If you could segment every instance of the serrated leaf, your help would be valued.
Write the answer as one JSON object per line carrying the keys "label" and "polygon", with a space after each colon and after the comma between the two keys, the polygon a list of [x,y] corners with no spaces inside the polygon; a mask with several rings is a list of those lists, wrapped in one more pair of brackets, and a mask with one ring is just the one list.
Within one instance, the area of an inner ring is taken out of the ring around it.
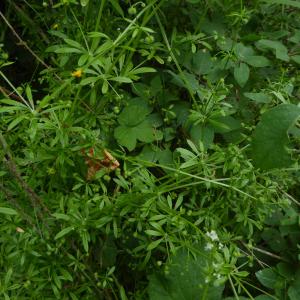
{"label": "serrated leaf", "polygon": [[250,71],[248,65],[244,63],[240,63],[234,67],[234,75],[235,79],[240,86],[243,87],[244,87],[249,78]]}
{"label": "serrated leaf", "polygon": [[290,166],[292,162],[291,158],[286,149],[286,147],[289,141],[287,133],[290,128],[300,116],[300,108],[292,104],[282,104],[264,113],[261,120],[257,126],[254,132],[252,144],[252,156],[255,165],[260,168],[266,170],[274,168],[281,168]]}

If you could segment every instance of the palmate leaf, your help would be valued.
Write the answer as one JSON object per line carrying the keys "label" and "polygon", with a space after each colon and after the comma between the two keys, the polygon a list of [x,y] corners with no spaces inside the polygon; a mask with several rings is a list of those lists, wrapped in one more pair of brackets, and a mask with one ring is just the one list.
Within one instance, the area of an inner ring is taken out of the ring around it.
{"label": "palmate leaf", "polygon": [[117,140],[119,144],[125,147],[130,151],[132,151],[136,146],[137,139],[131,127],[124,126],[120,126],[116,128],[114,132],[114,135]]}
{"label": "palmate leaf", "polygon": [[206,279],[211,275],[209,270],[214,270],[211,266],[213,262],[209,252],[199,249],[195,257],[185,249],[180,249],[173,258],[171,262],[167,266],[167,271],[163,274],[154,274],[149,277],[150,280],[148,290],[150,300],[187,300],[194,299],[217,300],[221,299],[224,285],[214,285],[213,282],[207,282]]}
{"label": "palmate leaf", "polygon": [[127,125],[122,125],[116,128],[114,132],[114,135],[120,145],[124,146],[130,151],[132,151],[136,146],[137,140],[144,142],[149,143],[153,142],[156,138],[155,137],[154,131],[151,125],[148,121],[149,120],[145,120],[142,122],[135,127],[125,126]]}
{"label": "palmate leaf", "polygon": [[291,158],[286,148],[289,141],[287,133],[289,129],[295,122],[300,115],[300,107],[292,104],[282,104],[266,112],[257,126],[254,132],[252,144],[252,155],[255,166],[265,170],[276,168],[289,167],[292,162]]}
{"label": "palmate leaf", "polygon": [[148,113],[148,109],[141,105],[130,105],[126,107],[125,107],[121,113],[118,118],[118,120],[120,124],[125,126],[132,127],[136,126],[145,120],[146,117]]}

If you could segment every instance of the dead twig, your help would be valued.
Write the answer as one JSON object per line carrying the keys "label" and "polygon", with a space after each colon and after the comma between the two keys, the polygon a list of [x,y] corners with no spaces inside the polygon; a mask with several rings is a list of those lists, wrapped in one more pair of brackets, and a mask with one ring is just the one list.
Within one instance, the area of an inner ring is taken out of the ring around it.
{"label": "dead twig", "polygon": [[[44,62],[27,44],[19,35],[15,30],[13,27],[6,18],[0,10],[0,16],[4,21],[9,28],[18,40],[19,41],[18,45],[24,46],[25,48],[26,49],[31,53],[33,57],[35,57],[37,61],[41,63],[42,65],[48,69],[51,69],[51,67]],[[62,80],[58,75],[54,73],[55,77],[59,80],[61,81]]]}
{"label": "dead twig", "polygon": [[17,95],[5,88],[1,86],[0,87],[0,91],[5,97],[16,100],[20,102],[23,102],[23,99]]}

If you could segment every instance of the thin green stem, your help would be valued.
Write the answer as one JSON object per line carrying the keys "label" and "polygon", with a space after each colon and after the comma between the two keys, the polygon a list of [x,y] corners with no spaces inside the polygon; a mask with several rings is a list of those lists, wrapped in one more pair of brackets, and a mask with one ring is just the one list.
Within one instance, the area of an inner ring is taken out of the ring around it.
{"label": "thin green stem", "polygon": [[19,97],[22,101],[30,110],[32,113],[34,110],[35,109],[31,107],[31,106],[24,98],[14,86],[10,81],[3,73],[4,72],[0,71],[0,74],[8,84]]}

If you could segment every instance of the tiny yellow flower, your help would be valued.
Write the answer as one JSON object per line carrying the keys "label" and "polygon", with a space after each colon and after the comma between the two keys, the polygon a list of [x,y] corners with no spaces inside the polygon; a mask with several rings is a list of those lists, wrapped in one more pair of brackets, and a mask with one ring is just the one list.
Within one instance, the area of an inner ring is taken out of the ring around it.
{"label": "tiny yellow flower", "polygon": [[72,76],[75,77],[79,78],[82,77],[82,73],[83,73],[82,69],[78,69],[78,70],[72,72]]}

